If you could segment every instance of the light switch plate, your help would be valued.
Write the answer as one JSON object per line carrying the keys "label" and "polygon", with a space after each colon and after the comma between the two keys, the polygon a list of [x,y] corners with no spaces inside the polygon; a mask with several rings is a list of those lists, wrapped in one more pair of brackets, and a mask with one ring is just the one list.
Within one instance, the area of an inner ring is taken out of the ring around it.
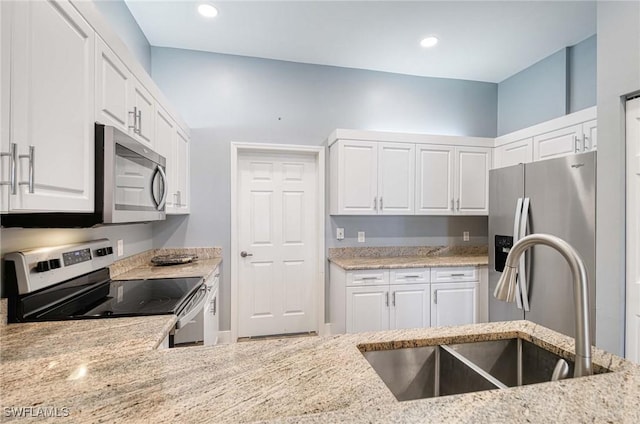
{"label": "light switch plate", "polygon": [[464,231],[463,234],[463,241],[469,241],[469,231]]}
{"label": "light switch plate", "polygon": [[119,240],[117,240],[117,256],[120,257],[124,255],[124,247],[123,240],[121,239]]}
{"label": "light switch plate", "polygon": [[358,234],[358,242],[363,243],[365,242],[365,232],[363,231],[359,231]]}
{"label": "light switch plate", "polygon": [[343,240],[344,238],[344,228],[337,228],[336,235],[337,240]]}

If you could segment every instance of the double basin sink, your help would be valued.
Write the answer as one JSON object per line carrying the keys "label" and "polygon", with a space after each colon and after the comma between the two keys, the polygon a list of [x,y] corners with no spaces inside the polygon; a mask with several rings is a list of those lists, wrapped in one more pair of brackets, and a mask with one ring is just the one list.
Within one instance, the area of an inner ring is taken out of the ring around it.
{"label": "double basin sink", "polygon": [[[360,347],[364,356],[386,385],[399,401],[410,400],[496,389],[504,389],[517,386],[551,381],[552,375],[558,361],[564,358],[523,339],[515,338],[502,340],[406,348],[388,350],[366,351],[366,346]],[[573,376],[574,362],[565,359],[569,366],[568,379]],[[596,373],[609,372],[605,369],[595,369]]]}

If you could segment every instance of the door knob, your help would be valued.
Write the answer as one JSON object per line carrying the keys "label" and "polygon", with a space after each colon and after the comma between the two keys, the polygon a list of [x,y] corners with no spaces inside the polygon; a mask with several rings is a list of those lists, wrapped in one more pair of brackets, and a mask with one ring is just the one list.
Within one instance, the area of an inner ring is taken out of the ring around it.
{"label": "door knob", "polygon": [[247,251],[242,251],[240,254],[240,256],[244,258],[245,257],[252,256],[254,255],[246,252]]}

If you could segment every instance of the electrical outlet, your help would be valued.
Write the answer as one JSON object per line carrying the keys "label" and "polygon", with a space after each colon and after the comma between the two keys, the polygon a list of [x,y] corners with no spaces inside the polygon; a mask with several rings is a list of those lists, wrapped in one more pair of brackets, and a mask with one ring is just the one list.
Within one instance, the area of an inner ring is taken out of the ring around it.
{"label": "electrical outlet", "polygon": [[337,228],[336,235],[337,240],[343,240],[344,238],[344,228]]}
{"label": "electrical outlet", "polygon": [[363,243],[365,242],[365,232],[363,231],[359,231],[358,234],[358,242]]}
{"label": "electrical outlet", "polygon": [[463,241],[469,241],[469,231],[464,231],[463,234]]}
{"label": "electrical outlet", "polygon": [[120,257],[124,255],[124,244],[122,239],[118,240],[117,241],[117,256]]}

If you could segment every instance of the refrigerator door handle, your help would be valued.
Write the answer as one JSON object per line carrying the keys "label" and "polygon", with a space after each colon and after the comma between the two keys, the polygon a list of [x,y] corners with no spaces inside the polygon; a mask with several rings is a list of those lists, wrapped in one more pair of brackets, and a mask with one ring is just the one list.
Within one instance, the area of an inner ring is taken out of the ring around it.
{"label": "refrigerator door handle", "polygon": [[[519,239],[522,212],[523,198],[518,198],[516,206],[514,222],[513,235],[513,244],[515,244]],[[516,300],[517,308],[522,310],[522,304],[520,291],[520,287],[519,283],[516,287]]]}
{"label": "refrigerator door handle", "polygon": [[[525,312],[529,312],[528,289],[526,259],[526,254],[523,254],[520,259],[519,266],[519,278],[518,278],[522,300],[523,308]],[[519,235],[519,239],[526,236],[529,214],[530,199],[528,197],[523,200]]]}

